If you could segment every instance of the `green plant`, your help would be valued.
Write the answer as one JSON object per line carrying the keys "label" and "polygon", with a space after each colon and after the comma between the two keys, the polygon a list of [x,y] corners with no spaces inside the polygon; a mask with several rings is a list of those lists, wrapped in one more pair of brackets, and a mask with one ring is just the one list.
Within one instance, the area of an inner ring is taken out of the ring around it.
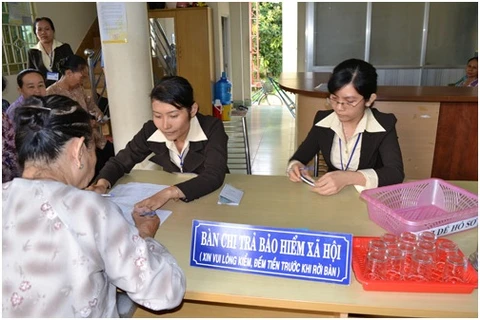
{"label": "green plant", "polygon": [[259,2],[259,41],[260,63],[260,73],[262,78],[269,75],[275,78],[279,76],[282,70],[282,3],[263,2]]}

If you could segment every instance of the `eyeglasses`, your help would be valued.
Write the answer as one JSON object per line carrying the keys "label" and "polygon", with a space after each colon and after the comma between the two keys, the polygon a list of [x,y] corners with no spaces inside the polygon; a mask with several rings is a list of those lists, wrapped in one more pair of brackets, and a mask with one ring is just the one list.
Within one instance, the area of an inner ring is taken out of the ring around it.
{"label": "eyeglasses", "polygon": [[332,97],[328,97],[326,100],[328,105],[332,106],[333,107],[337,107],[340,105],[345,105],[352,108],[356,107],[360,102],[364,100],[364,98],[355,103],[349,102],[341,102],[331,98]]}

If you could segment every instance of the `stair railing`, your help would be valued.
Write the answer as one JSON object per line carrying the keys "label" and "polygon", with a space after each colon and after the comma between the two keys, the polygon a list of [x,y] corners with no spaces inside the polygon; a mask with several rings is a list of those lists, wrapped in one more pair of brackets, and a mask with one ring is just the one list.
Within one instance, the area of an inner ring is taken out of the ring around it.
{"label": "stair railing", "polygon": [[[95,52],[93,49],[85,49],[84,53],[87,57],[87,63],[89,71],[89,78],[91,86],[91,97],[96,103],[98,105],[106,90],[106,80],[104,72],[102,67],[102,70],[98,76],[95,73],[95,68],[99,62],[101,62],[102,51],[101,48]],[[102,89],[100,93],[98,91],[99,83],[103,83]],[[102,111],[104,115],[108,108],[108,103]]]}
{"label": "stair railing", "polygon": [[151,41],[152,49],[158,61],[165,71],[167,75],[176,75],[176,57],[175,44],[169,42],[164,30],[160,23],[155,19],[150,19],[150,37]]}

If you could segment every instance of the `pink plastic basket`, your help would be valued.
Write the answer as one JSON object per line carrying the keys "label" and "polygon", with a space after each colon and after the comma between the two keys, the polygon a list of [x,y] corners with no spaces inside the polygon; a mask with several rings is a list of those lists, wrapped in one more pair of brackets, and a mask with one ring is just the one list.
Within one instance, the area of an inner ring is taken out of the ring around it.
{"label": "pink plastic basket", "polygon": [[429,179],[376,188],[362,191],[360,196],[367,201],[369,218],[383,228],[390,232],[398,235],[404,231],[415,232],[428,230],[478,216],[478,196],[438,178]]}

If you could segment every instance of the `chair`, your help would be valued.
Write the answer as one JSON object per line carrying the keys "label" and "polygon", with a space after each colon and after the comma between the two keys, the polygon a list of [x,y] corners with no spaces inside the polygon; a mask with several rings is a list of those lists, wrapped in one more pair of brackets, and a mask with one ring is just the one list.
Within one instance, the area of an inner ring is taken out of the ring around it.
{"label": "chair", "polygon": [[245,173],[251,176],[251,165],[249,145],[246,117],[244,116],[233,116],[232,114],[231,121],[225,121],[223,122],[226,133],[229,137],[228,146],[228,163],[227,163],[231,173]]}
{"label": "chair", "polygon": [[316,154],[313,161],[314,161],[314,177],[319,177],[320,172],[322,175],[328,172],[328,167],[320,151],[318,154]]}

